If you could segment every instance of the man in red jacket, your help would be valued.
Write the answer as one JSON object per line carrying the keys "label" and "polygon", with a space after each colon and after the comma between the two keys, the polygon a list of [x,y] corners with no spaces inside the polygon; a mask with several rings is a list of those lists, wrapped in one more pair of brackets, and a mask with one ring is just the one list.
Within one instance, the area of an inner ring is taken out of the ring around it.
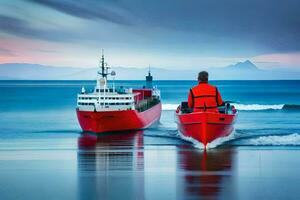
{"label": "man in red jacket", "polygon": [[219,91],[218,91],[217,87],[208,84],[208,72],[204,71],[203,71],[198,74],[198,80],[199,84],[196,86],[190,89],[189,95],[188,98],[188,104],[189,108],[193,108],[195,113],[196,112],[218,112],[218,108],[217,107],[222,105],[223,103],[222,98]]}

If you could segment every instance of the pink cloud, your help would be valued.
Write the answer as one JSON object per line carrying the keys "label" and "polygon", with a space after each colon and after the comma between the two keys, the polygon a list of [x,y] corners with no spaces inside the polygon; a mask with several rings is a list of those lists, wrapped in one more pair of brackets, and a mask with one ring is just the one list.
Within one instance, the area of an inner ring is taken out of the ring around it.
{"label": "pink cloud", "polygon": [[251,60],[256,63],[261,63],[259,64],[263,67],[269,68],[270,67],[282,67],[295,68],[300,69],[300,52],[294,52],[290,53],[285,53],[271,54],[267,54],[254,57]]}

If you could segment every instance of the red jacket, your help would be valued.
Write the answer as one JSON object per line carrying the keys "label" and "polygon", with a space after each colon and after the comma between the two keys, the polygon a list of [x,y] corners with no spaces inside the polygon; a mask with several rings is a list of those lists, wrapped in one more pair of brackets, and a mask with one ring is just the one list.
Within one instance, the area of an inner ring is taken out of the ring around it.
{"label": "red jacket", "polygon": [[189,95],[188,98],[188,105],[190,108],[194,108],[194,112],[206,112],[204,111],[211,112],[218,112],[218,108],[217,107],[223,104],[222,98],[217,88],[211,85],[206,82],[200,82],[198,85],[190,89]]}

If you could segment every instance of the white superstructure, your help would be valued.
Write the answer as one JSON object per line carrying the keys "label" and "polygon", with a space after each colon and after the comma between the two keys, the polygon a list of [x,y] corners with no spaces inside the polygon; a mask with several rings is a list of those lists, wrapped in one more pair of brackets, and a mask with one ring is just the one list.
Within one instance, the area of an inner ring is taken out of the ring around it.
{"label": "white superstructure", "polygon": [[[151,97],[143,98],[141,100],[141,92],[137,91],[136,93],[132,88],[128,89],[120,88],[116,89],[114,85],[114,80],[112,87],[109,87],[107,77],[109,74],[113,77],[116,75],[114,71],[108,72],[109,67],[105,66],[104,55],[102,55],[101,64],[101,69],[98,73],[97,82],[95,87],[91,93],[87,92],[83,86],[81,93],[77,97],[77,108],[81,111],[93,111],[97,112],[102,111],[132,110],[139,109],[140,107],[145,105],[154,99],[159,100],[160,98],[160,91],[156,88],[149,88],[144,90],[151,91]],[[150,71],[148,76],[151,76]],[[152,83],[152,76],[151,81]]]}

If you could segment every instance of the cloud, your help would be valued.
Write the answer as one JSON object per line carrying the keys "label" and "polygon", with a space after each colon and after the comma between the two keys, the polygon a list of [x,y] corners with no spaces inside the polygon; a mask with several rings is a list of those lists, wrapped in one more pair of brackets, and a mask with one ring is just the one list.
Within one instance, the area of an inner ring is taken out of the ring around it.
{"label": "cloud", "polygon": [[269,61],[254,61],[256,65],[257,64],[281,64],[279,62]]}
{"label": "cloud", "polygon": [[[104,47],[120,64],[128,61],[128,65],[135,65],[136,60],[139,60],[138,64],[143,65],[150,62],[171,66],[181,66],[185,65],[196,66],[200,65],[215,66],[221,66],[229,63],[226,59],[235,61],[239,58],[251,58],[256,56],[283,53],[288,53],[300,51],[300,14],[299,10],[300,0],[253,0],[249,1],[233,0],[128,0],[20,0],[18,1],[8,1],[0,6],[0,34],[4,33],[32,39],[27,41],[34,43],[36,39],[64,43],[60,46],[52,49],[57,49],[61,52],[66,52],[74,57],[82,57],[82,62],[86,62],[86,57]],[[281,57],[276,62],[286,61],[291,57],[285,58]],[[255,61],[272,62],[273,57],[267,60],[263,59]],[[127,53],[123,60],[118,58],[125,52]],[[48,46],[39,48],[47,50]],[[64,53],[64,59],[69,62]]]}
{"label": "cloud", "polygon": [[73,40],[75,36],[73,34],[72,37],[63,31],[50,29],[42,30],[44,29],[38,29],[31,26],[30,23],[24,20],[13,17],[2,15],[0,15],[0,26],[1,32],[3,32],[20,37],[35,39],[45,40],[52,41],[69,42]]}
{"label": "cloud", "polygon": [[111,2],[116,2],[114,1],[96,1],[90,0],[84,1],[62,0],[42,0],[44,1],[36,0],[28,0],[28,1],[45,6],[70,15],[81,18],[86,19],[94,20],[99,19],[105,20],[114,23],[124,25],[133,25],[126,15],[122,15],[122,10],[115,6],[111,6]]}
{"label": "cloud", "polygon": [[[217,49],[227,48],[226,52],[246,52],[248,48],[250,53],[255,51],[259,53],[272,52],[284,52],[300,50],[300,42],[299,38],[300,26],[300,13],[298,9],[300,6],[300,1],[294,0],[289,0],[285,1],[279,0],[254,0],[250,1],[230,0],[223,1],[215,0],[153,0],[149,1],[133,0],[88,0],[84,1],[62,0],[26,0],[46,7],[54,9],[63,13],[85,19],[95,20],[100,19],[114,23],[124,25],[130,25],[134,24],[131,29],[133,32],[143,30],[139,33],[146,35],[144,37],[153,37],[151,41],[167,45],[168,41],[173,41],[180,46],[190,44],[198,49],[200,44],[206,51],[220,51]],[[112,33],[117,36],[123,33]]]}
{"label": "cloud", "polygon": [[[300,5],[300,1],[294,0],[288,0],[284,1],[280,0],[253,0],[249,1],[233,0],[220,1],[218,0],[159,0],[146,1],[130,0],[127,6],[131,9],[132,13],[149,26],[169,29],[186,33],[186,38],[190,34],[194,36],[195,42],[199,41],[203,44],[208,43],[217,43],[221,48],[225,46],[234,48],[237,43],[246,48],[257,48],[279,51],[294,51],[300,49],[300,41],[299,37],[300,27],[300,14],[299,9]],[[185,37],[177,39],[184,41]]]}
{"label": "cloud", "polygon": [[11,51],[7,49],[3,48],[0,47],[0,56],[15,56],[15,54]]}
{"label": "cloud", "polygon": [[34,49],[36,50],[32,50],[34,51],[42,53],[56,53],[59,51],[55,50],[51,50],[41,49]]}
{"label": "cloud", "polygon": [[291,52],[289,53],[284,53],[268,54],[257,56],[252,58],[255,63],[261,62],[265,62],[267,65],[267,62],[273,63],[275,65],[281,65],[283,62],[285,67],[294,67],[299,68],[300,60],[300,52]]}

